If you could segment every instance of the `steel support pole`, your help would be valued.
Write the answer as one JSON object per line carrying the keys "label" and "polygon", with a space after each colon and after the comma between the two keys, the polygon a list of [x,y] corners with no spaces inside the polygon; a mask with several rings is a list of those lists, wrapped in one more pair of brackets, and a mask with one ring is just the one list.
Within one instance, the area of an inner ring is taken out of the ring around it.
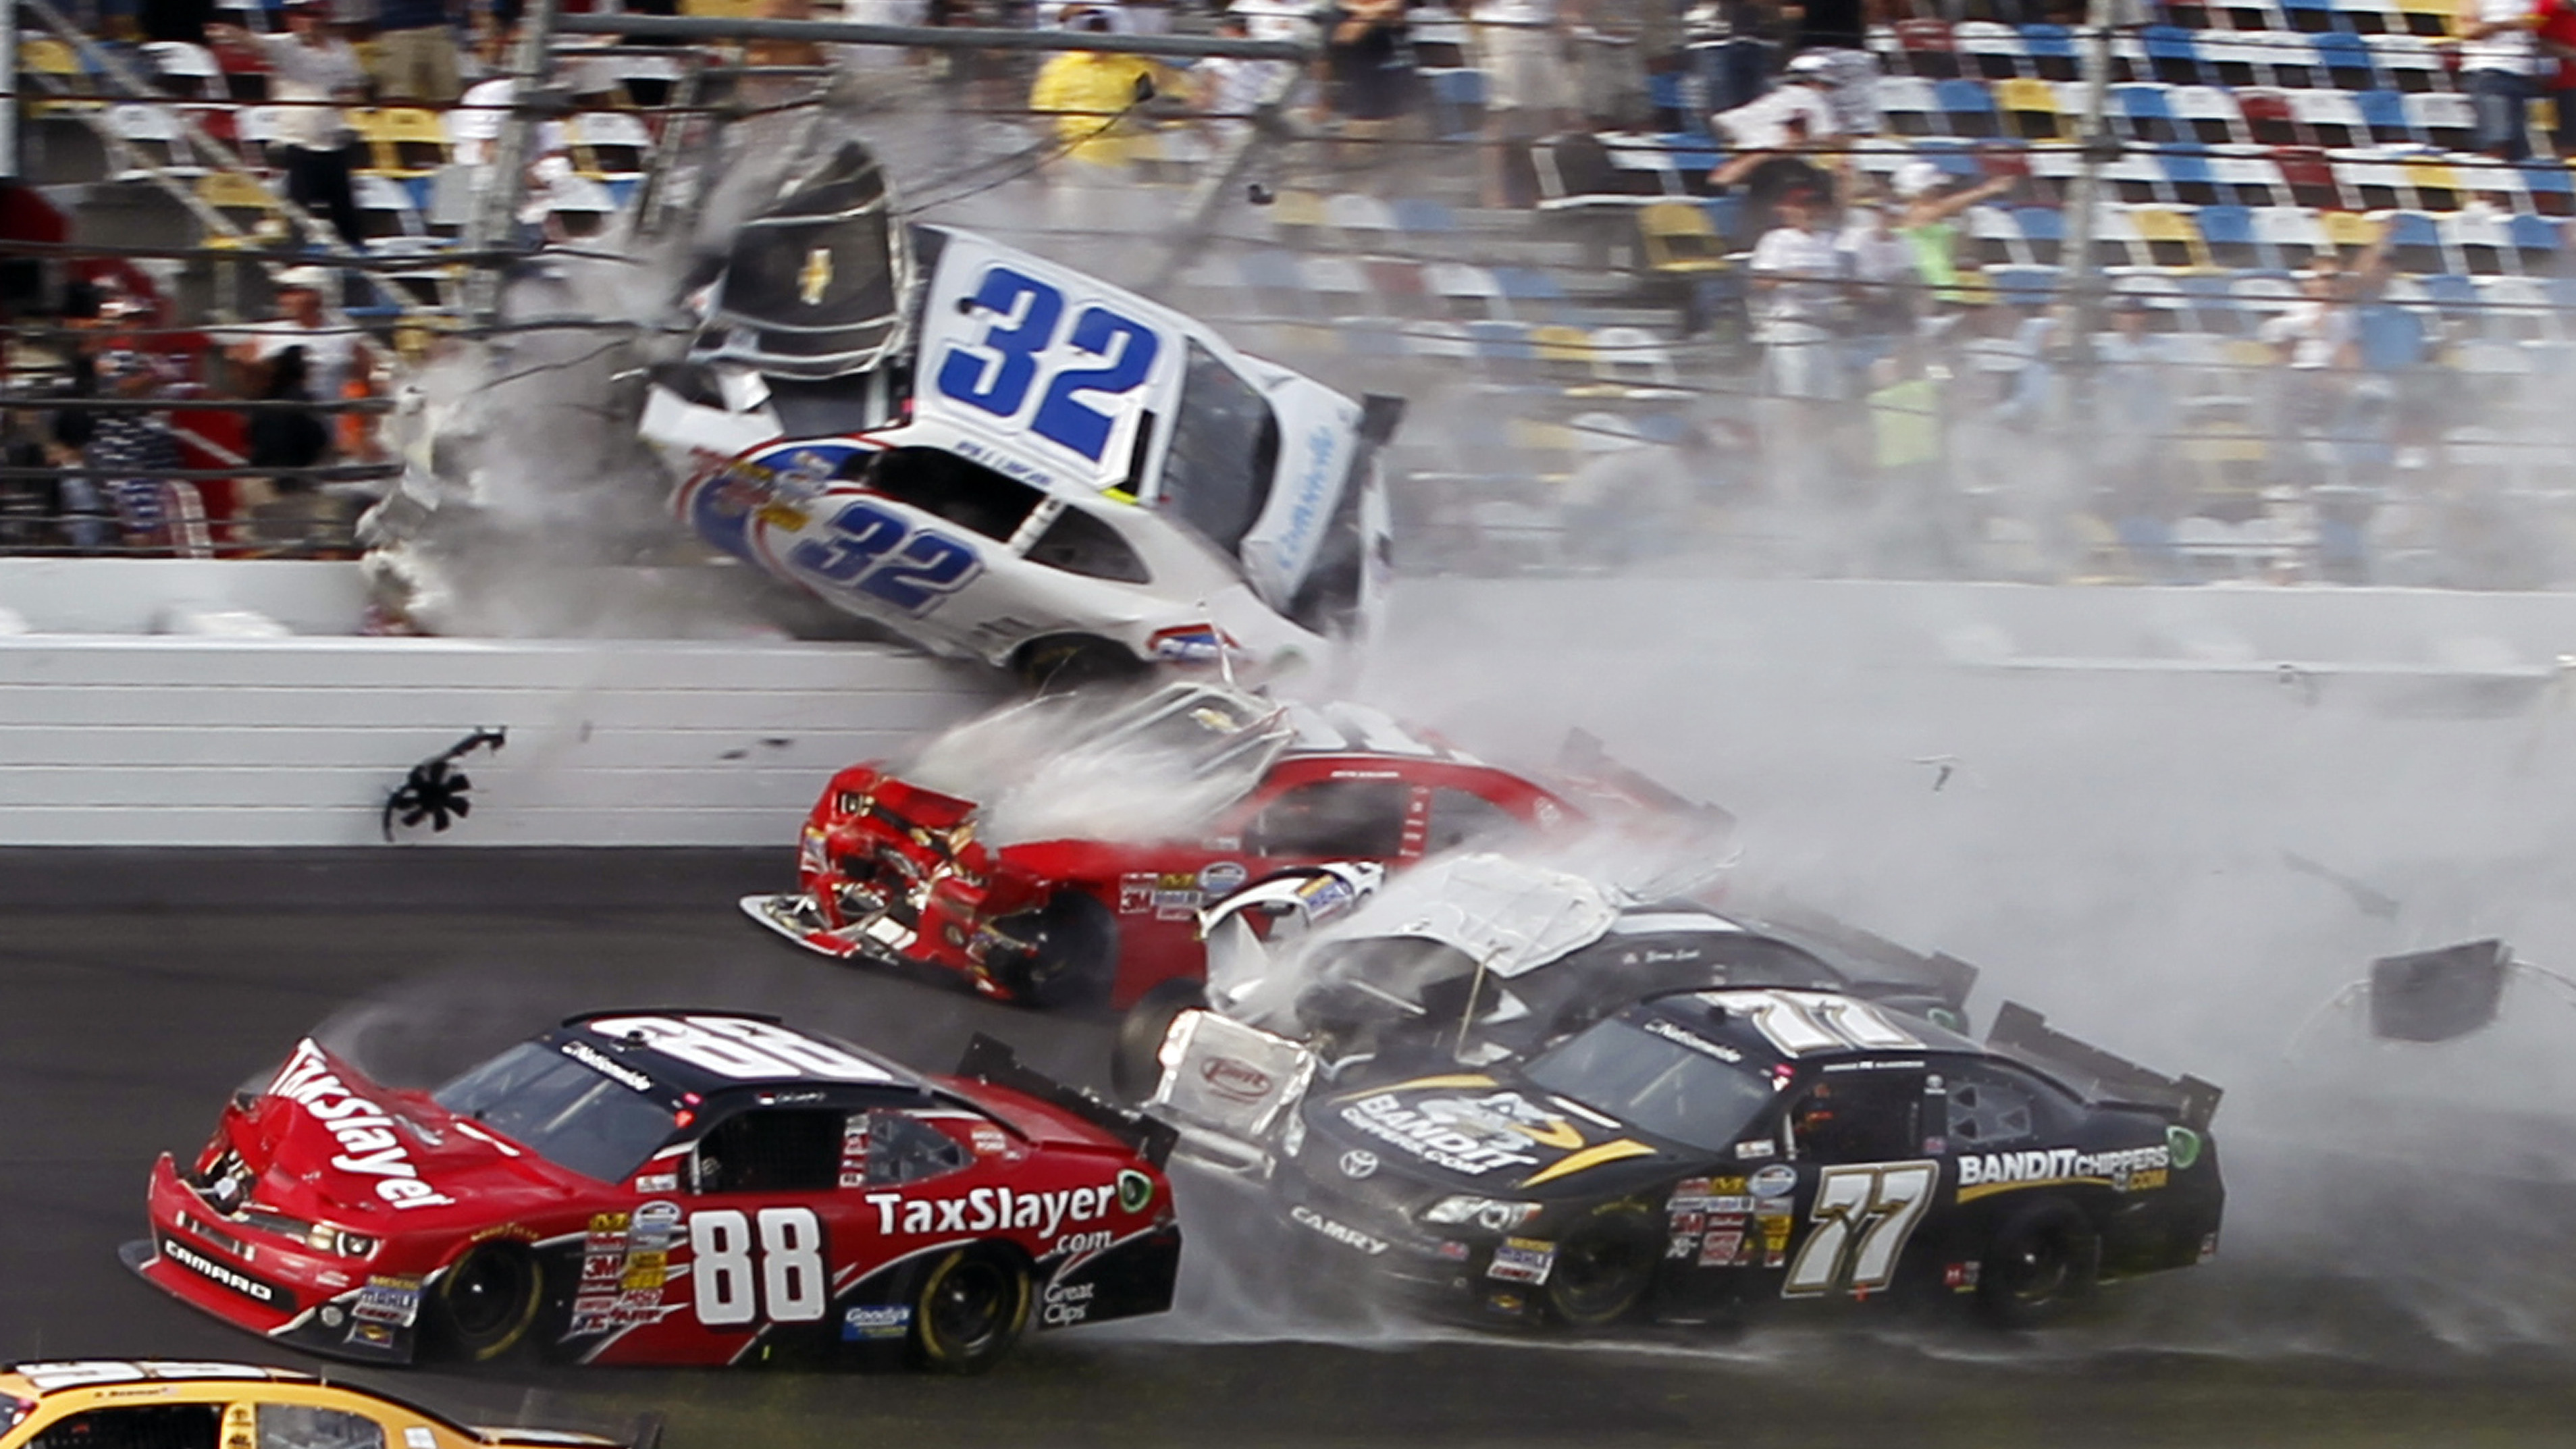
{"label": "steel support pole", "polygon": [[2105,162],[2116,158],[2121,148],[2109,134],[2106,121],[2110,67],[2110,44],[2117,0],[2088,0],[2083,49],[2081,56],[2083,97],[2079,121],[2079,163],[2069,200],[2069,215],[2063,252],[2070,350],[2079,390],[2089,385],[2093,353],[2093,336],[2099,313],[2098,267],[2093,244],[2101,192],[2101,170]]}
{"label": "steel support pole", "polygon": [[[548,77],[552,44],[558,22],[559,0],[529,0],[523,15],[521,32],[511,59],[513,84],[511,109],[495,141],[486,183],[478,194],[465,238],[468,251],[490,252],[512,236],[525,189],[531,131],[545,112],[539,88]],[[467,277],[465,301],[469,325],[486,325],[498,321],[506,262],[478,265]]]}

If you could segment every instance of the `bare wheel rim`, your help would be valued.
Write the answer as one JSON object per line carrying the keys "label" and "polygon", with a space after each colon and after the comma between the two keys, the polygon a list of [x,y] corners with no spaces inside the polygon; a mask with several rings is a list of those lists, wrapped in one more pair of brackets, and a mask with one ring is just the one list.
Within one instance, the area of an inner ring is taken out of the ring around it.
{"label": "bare wheel rim", "polygon": [[955,1353],[972,1357],[1008,1331],[1014,1310],[1015,1286],[1011,1272],[990,1261],[967,1259],[949,1270],[935,1287],[927,1310],[938,1341]]}
{"label": "bare wheel rim", "polygon": [[481,1342],[510,1333],[524,1316],[531,1296],[532,1264],[518,1254],[487,1252],[472,1255],[451,1272],[444,1295],[456,1331],[470,1341]]}

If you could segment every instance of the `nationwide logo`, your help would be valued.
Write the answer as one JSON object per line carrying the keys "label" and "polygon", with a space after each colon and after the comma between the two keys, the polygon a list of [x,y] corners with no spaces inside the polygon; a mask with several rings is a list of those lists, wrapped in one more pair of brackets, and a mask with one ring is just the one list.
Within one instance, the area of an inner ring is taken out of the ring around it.
{"label": "nationwide logo", "polygon": [[652,1092],[656,1088],[651,1078],[614,1060],[583,1042],[568,1040],[560,1044],[560,1050],[566,1055],[631,1089],[640,1092]]}
{"label": "nationwide logo", "polygon": [[2082,1182],[2104,1183],[2117,1191],[2163,1186],[2171,1155],[2164,1145],[2090,1153],[2074,1148],[2042,1149],[1994,1154],[1963,1154],[1959,1160],[1959,1201],[1966,1201],[1997,1192],[2032,1186]]}
{"label": "nationwide logo", "polygon": [[1390,1244],[1386,1241],[1328,1218],[1302,1205],[1291,1205],[1290,1216],[1293,1221],[1337,1242],[1371,1256],[1378,1256],[1387,1251]]}
{"label": "nationwide logo", "polygon": [[267,1091],[297,1103],[330,1130],[344,1150],[330,1164],[342,1172],[376,1177],[376,1195],[400,1211],[456,1202],[421,1180],[397,1134],[395,1121],[373,1102],[352,1092],[330,1069],[329,1057],[309,1038],[300,1043]]}
{"label": "nationwide logo", "polygon": [[1211,1057],[1201,1064],[1200,1075],[1207,1086],[1219,1095],[1242,1102],[1255,1102],[1269,1092],[1274,1082],[1270,1075],[1246,1063],[1231,1058]]}

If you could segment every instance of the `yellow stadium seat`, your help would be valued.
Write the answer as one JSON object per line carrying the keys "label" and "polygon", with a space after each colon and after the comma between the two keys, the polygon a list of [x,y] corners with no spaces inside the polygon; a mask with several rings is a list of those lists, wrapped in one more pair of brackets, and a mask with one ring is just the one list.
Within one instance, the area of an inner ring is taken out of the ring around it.
{"label": "yellow stadium seat", "polygon": [[2356,213],[2336,211],[2320,212],[2319,220],[2328,243],[2339,249],[2367,247],[2378,240],[2384,229],[2381,223]]}
{"label": "yellow stadium seat", "polygon": [[379,156],[378,169],[385,174],[410,177],[434,174],[452,161],[450,144],[439,116],[428,110],[410,107],[384,109],[376,113],[376,130],[370,144]]}
{"label": "yellow stadium seat", "polygon": [[2061,114],[2055,89],[2048,81],[2028,77],[2013,77],[1994,82],[1993,93],[1997,109],[2006,115],[2015,134],[2028,139],[2054,139],[2062,133]]}
{"label": "yellow stadium seat", "polygon": [[1726,270],[1725,243],[1704,208],[1689,202],[1657,202],[1640,209],[1639,224],[1644,256],[1650,271],[1684,274],[1716,272]]}
{"label": "yellow stadium seat", "polygon": [[2172,268],[2207,268],[2212,265],[2204,240],[2190,217],[2183,213],[2152,207],[2131,207],[2128,214],[2156,266]]}
{"label": "yellow stadium seat", "polygon": [[1538,325],[1530,328],[1528,338],[1542,363],[1566,364],[1580,369],[1588,375],[1593,367],[1595,355],[1590,334],[1581,328],[1561,325]]}

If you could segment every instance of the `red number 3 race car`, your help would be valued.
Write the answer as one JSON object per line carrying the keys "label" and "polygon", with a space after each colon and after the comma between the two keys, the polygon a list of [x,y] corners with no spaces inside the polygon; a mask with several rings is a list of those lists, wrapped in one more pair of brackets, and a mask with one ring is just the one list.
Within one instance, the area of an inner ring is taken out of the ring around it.
{"label": "red number 3 race car", "polygon": [[381,1088],[308,1039],[262,1092],[236,1094],[211,1142],[185,1170],[164,1154],[149,1188],[152,1240],[126,1245],[124,1259],[151,1282],[229,1322],[321,1354],[402,1363],[424,1353],[482,1361],[521,1351],[589,1363],[727,1364],[774,1358],[821,1364],[901,1344],[925,1367],[973,1373],[998,1359],[1032,1320],[1047,1329],[1168,1309],[1181,1246],[1163,1161],[1170,1132],[1019,1067],[1007,1047],[979,1036],[955,1078],[923,1077],[846,1044],[750,1015],[632,1011],[572,1018],[428,1093]]}

